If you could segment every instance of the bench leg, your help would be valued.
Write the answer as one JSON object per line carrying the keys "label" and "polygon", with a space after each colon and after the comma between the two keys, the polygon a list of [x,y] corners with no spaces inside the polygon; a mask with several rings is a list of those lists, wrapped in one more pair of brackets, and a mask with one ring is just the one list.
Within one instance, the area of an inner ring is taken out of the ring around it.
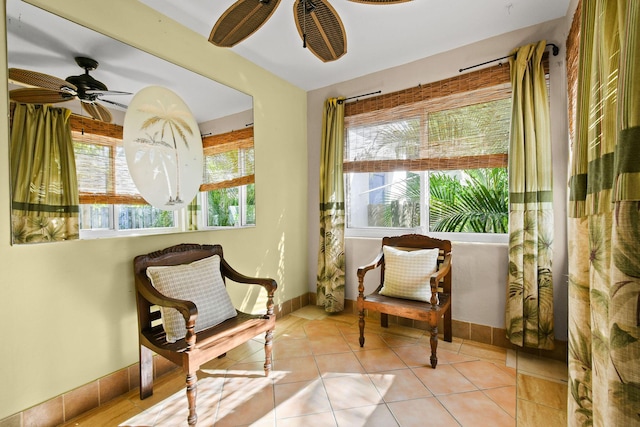
{"label": "bench leg", "polygon": [[430,339],[431,353],[430,360],[432,368],[435,369],[437,364],[437,359],[438,331],[437,322],[435,325],[431,325],[430,335]]}
{"label": "bench leg", "polygon": [[273,332],[272,330],[268,330],[265,335],[265,361],[264,368],[265,376],[268,377],[270,373],[272,365],[272,346]]}
{"label": "bench leg", "polygon": [[380,313],[380,317],[381,327],[387,328],[388,326],[388,314],[386,313]]}
{"label": "bench leg", "polygon": [[196,406],[197,384],[197,377],[195,372],[193,373],[188,373],[186,377],[186,392],[187,396],[189,413],[187,420],[189,426],[195,426],[197,422]]}
{"label": "bench leg", "polygon": [[140,344],[139,355],[139,365],[140,387],[140,399],[144,399],[151,396],[153,393],[153,354],[151,350]]}

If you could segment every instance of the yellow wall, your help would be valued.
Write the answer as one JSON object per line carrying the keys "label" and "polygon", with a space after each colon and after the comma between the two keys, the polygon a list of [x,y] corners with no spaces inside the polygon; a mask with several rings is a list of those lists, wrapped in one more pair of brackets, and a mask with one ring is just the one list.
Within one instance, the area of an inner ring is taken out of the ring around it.
{"label": "yellow wall", "polygon": [[[81,24],[91,27],[252,95],[254,100],[257,226],[249,229],[138,237],[131,237],[17,246],[10,246],[9,146],[7,126],[3,120],[0,141],[0,323],[0,419],[134,363],[138,357],[135,302],[132,274],[132,260],[135,255],[183,242],[221,243],[231,264],[243,273],[274,277],[280,283],[276,301],[281,302],[307,292],[307,195],[306,93],[227,50],[216,48],[203,37],[182,27],[138,2],[127,0],[60,0],[56,1],[32,0],[33,4],[48,8]],[[262,306],[264,300],[253,294],[235,292],[232,296],[235,302],[251,309]],[[1,115],[7,116],[7,85],[0,85]],[[6,54],[3,48],[0,78],[6,82]],[[6,16],[2,16],[0,33],[5,34]]]}

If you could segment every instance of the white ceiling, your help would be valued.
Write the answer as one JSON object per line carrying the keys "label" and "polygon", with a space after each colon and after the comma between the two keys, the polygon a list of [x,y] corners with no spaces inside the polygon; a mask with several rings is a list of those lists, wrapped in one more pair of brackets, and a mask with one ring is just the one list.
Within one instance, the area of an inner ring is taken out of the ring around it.
{"label": "white ceiling", "polygon": [[[565,16],[570,0],[418,0],[392,5],[366,5],[343,0],[329,0],[343,22],[347,37],[347,53],[336,61],[324,63],[303,47],[294,22],[293,11],[294,0],[282,0],[272,17],[255,33],[231,49],[238,54],[305,90],[312,90],[413,61],[507,32]],[[100,61],[100,66],[90,74],[113,90],[135,92],[146,86],[156,84],[168,87],[180,95],[191,108],[199,123],[252,108],[251,97],[104,36],[18,0],[7,0],[7,45],[9,66],[33,70],[62,78],[83,73],[73,60],[74,56],[88,56]],[[138,0],[207,38],[215,22],[236,0]],[[212,99],[229,109],[217,111],[216,117],[205,116],[201,112],[211,113]],[[118,96],[106,99],[128,104],[127,96]]]}
{"label": "white ceiling", "polygon": [[[566,16],[570,0],[417,0],[396,4],[370,5],[355,3],[345,0],[329,0],[343,22],[347,37],[347,53],[336,61],[324,63],[303,47],[295,25],[293,10],[294,0],[282,0],[270,19],[250,37],[232,48],[235,52],[299,87],[308,91],[413,61],[515,30]],[[144,3],[207,38],[215,22],[236,0],[192,0],[188,1],[162,0],[139,0]]]}

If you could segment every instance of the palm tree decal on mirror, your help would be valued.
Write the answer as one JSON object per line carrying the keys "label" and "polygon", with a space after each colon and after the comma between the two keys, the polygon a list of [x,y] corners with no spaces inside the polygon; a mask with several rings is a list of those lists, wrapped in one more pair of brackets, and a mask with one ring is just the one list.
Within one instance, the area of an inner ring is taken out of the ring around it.
{"label": "palm tree decal on mirror", "polygon": [[198,126],[189,109],[177,95],[166,88],[151,85],[137,93],[132,101],[126,114],[123,135],[128,166],[133,180],[143,197],[155,207],[166,210],[175,210],[185,206],[193,200],[202,181],[202,165],[203,159],[202,142]]}
{"label": "palm tree decal on mirror", "polygon": [[[166,205],[182,204],[183,200],[180,197],[180,157],[177,139],[183,142],[186,148],[190,148],[186,134],[193,135],[193,131],[187,121],[189,113],[178,109],[175,104],[167,106],[163,105],[159,100],[156,104],[147,104],[142,106],[138,110],[143,113],[152,115],[142,123],[140,130],[145,131],[150,128],[159,126],[161,130],[153,135],[156,136],[160,133],[160,140],[141,138],[137,138],[136,142],[148,144],[150,140],[152,145],[168,146],[172,148],[175,156],[176,178],[176,194],[174,198],[172,195],[172,189],[169,189],[169,198]],[[166,131],[170,132],[172,146],[164,141]],[[166,162],[162,164],[166,166]]]}

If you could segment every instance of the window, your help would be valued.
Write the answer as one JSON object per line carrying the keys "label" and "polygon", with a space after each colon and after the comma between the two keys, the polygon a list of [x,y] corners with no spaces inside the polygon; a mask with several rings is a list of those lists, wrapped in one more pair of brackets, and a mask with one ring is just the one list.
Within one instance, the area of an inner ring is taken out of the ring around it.
{"label": "window", "polygon": [[194,202],[188,209],[191,216],[182,211],[165,211],[149,205],[139,194],[129,174],[122,141],[122,127],[72,115],[71,123],[80,199],[80,218],[81,238],[87,238],[127,234],[156,233],[191,230],[215,227],[237,227],[255,224],[254,172],[253,143],[253,128],[203,138],[205,164],[202,184],[197,199],[198,207]]}
{"label": "window", "polygon": [[255,225],[254,156],[253,127],[212,136],[208,136],[203,139],[204,155],[204,182],[201,188],[203,195],[202,204],[206,213],[204,227],[234,227]]}
{"label": "window", "polygon": [[122,127],[77,116],[72,116],[71,123],[77,174],[80,203],[80,221],[81,239],[115,234],[164,232],[171,230],[177,230],[179,217],[173,212],[161,210],[148,205],[138,192],[129,173],[122,143]]}
{"label": "window", "polygon": [[429,96],[410,102],[395,102],[391,99],[379,101],[379,107],[358,107],[362,111],[346,111],[344,163],[347,235],[373,235],[372,230],[393,228],[429,232],[503,234],[508,232],[508,190],[507,159],[511,110],[510,85],[502,75],[502,82],[473,90],[437,96]]}

